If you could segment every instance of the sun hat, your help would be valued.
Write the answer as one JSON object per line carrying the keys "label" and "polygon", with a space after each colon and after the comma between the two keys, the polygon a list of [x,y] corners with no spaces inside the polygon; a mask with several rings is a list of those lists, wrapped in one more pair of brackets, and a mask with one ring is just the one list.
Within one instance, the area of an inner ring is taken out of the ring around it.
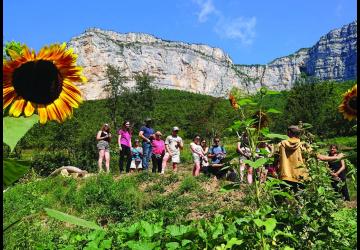
{"label": "sun hat", "polygon": [[162,136],[162,133],[159,131],[158,131],[154,134],[156,135],[158,135]]}
{"label": "sun hat", "polygon": [[146,117],[145,120],[145,122],[153,120],[149,117]]}
{"label": "sun hat", "polygon": [[176,125],[174,128],[173,126],[173,131],[179,131],[179,129]]}

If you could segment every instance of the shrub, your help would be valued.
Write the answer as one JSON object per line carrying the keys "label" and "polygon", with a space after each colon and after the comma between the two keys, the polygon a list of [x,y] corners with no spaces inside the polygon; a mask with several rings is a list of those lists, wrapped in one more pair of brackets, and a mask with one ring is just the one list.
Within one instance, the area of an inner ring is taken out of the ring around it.
{"label": "shrub", "polygon": [[59,151],[55,152],[43,152],[35,154],[32,163],[31,161],[31,166],[36,172],[38,174],[42,176],[47,176],[56,169],[63,166],[67,166],[71,165],[71,160],[69,154],[66,153],[62,151]]}

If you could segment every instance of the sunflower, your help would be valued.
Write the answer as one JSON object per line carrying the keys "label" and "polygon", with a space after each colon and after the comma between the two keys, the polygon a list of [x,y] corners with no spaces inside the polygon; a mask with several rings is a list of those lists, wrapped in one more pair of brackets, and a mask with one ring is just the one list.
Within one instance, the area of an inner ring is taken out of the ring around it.
{"label": "sunflower", "polygon": [[81,92],[72,82],[87,82],[86,78],[81,74],[82,68],[75,65],[77,56],[73,53],[72,49],[66,50],[66,43],[58,44],[43,47],[37,54],[26,46],[24,46],[22,51],[8,50],[11,60],[5,61],[3,65],[3,110],[12,104],[9,110],[9,116],[19,117],[22,113],[26,116],[31,116],[36,110],[39,115],[40,123],[43,124],[51,120],[62,122],[67,118],[72,116],[73,108],[77,108],[82,101]]}
{"label": "sunflower", "polygon": [[339,106],[339,112],[342,113],[343,113],[344,118],[350,121],[357,117],[357,86],[356,83],[353,87],[343,94],[343,98],[342,102]]}
{"label": "sunflower", "polygon": [[235,97],[231,92],[229,95],[229,100],[231,105],[234,109],[238,109],[239,107],[239,106],[236,101]]}

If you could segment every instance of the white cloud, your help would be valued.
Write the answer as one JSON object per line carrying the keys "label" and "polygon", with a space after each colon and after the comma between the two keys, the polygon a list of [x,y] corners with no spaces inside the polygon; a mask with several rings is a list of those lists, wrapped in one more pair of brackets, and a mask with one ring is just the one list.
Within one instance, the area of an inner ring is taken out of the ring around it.
{"label": "white cloud", "polygon": [[213,14],[214,12],[215,14],[218,12],[213,3],[212,0],[206,0],[208,1],[200,0],[196,0],[195,2],[199,5],[200,9],[200,11],[201,12],[197,13],[198,19],[199,22],[203,23],[207,21],[209,15]]}
{"label": "white cloud", "polygon": [[205,23],[210,15],[213,15],[216,19],[216,23],[214,27],[215,32],[221,37],[228,39],[240,40],[241,44],[248,45],[252,44],[255,34],[256,17],[248,18],[243,17],[229,18],[225,18],[222,12],[216,8],[212,1],[213,0],[192,0],[200,7],[200,11],[197,13],[198,21],[201,23]]}
{"label": "white cloud", "polygon": [[243,45],[251,45],[255,36],[256,17],[252,17],[248,19],[247,19],[243,17],[239,17],[234,19],[230,19],[220,18],[219,20],[214,28],[216,33],[220,35],[222,37],[232,39],[239,39]]}

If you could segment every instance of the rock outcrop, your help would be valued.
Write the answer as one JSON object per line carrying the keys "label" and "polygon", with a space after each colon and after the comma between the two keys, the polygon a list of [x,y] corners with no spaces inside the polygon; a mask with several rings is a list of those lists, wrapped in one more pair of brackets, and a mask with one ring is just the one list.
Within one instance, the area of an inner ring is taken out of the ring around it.
{"label": "rock outcrop", "polygon": [[[161,88],[167,88],[183,90],[217,96],[225,96],[233,85],[251,93],[263,86],[276,90],[289,89],[301,72],[323,79],[345,80],[350,79],[355,79],[357,75],[356,67],[357,49],[357,25],[356,21],[339,29],[334,30],[322,37],[316,45],[308,49],[301,49],[292,55],[276,59],[266,65],[235,65],[229,56],[220,49],[198,44],[188,44],[181,42],[166,41],[147,34],[137,33],[122,34],[95,28],[89,29],[79,36],[72,39],[68,44],[78,55],[78,64],[84,67],[84,74],[88,79],[88,83],[80,86],[86,100],[107,98],[107,94],[104,90],[104,84],[108,81],[106,75],[106,65],[110,64],[123,69],[123,74],[131,79],[136,73],[145,72],[155,77],[154,84]],[[136,83],[130,79],[127,86],[132,86]]]}

